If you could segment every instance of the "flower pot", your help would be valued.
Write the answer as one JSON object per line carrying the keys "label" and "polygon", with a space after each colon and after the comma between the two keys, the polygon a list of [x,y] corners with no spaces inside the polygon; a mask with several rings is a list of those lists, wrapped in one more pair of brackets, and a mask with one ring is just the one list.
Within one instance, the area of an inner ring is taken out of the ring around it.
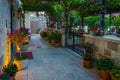
{"label": "flower pot", "polygon": [[54,45],[54,47],[60,47],[60,43],[59,42],[55,42]]}
{"label": "flower pot", "polygon": [[111,75],[111,80],[119,80],[113,75]]}
{"label": "flower pot", "polygon": [[17,66],[18,67],[18,71],[26,69],[28,64],[28,59],[24,60],[18,60],[20,61],[16,60],[14,62]]}
{"label": "flower pot", "polygon": [[55,41],[53,40],[51,40],[51,45],[55,46],[54,45]]}
{"label": "flower pot", "polygon": [[110,80],[110,71],[100,70],[99,71],[100,77],[104,79],[102,80]]}
{"label": "flower pot", "polygon": [[21,51],[27,51],[28,49],[28,44],[24,44],[26,45],[21,45]]}
{"label": "flower pot", "polygon": [[90,60],[83,60],[83,66],[86,68],[91,68],[92,66],[92,61]]}

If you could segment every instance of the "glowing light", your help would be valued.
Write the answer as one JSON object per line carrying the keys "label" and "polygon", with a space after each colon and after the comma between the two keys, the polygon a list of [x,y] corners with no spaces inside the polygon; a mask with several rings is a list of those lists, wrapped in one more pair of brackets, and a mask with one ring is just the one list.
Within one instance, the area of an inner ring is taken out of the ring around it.
{"label": "glowing light", "polygon": [[21,64],[20,63],[20,62],[15,59],[14,62],[14,64],[16,64],[18,68],[18,70],[21,70],[22,68]]}
{"label": "glowing light", "polygon": [[4,65],[8,65],[10,63],[11,53],[10,55],[11,51],[11,47],[10,49],[11,46],[10,45],[11,43],[9,38],[7,37],[5,50],[3,63],[3,67]]}

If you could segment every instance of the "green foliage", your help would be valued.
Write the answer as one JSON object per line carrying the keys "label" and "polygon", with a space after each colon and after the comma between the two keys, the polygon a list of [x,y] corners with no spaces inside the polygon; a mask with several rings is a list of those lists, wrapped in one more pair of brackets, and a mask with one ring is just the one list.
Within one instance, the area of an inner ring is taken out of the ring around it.
{"label": "green foliage", "polygon": [[53,40],[56,42],[61,42],[62,35],[60,31],[56,30],[55,30],[53,34]]}
{"label": "green foliage", "polygon": [[21,61],[19,60],[24,60],[28,59],[28,56],[25,54],[23,54],[19,55],[21,54],[15,56],[15,58],[16,60]]}
{"label": "green foliage", "polygon": [[110,72],[110,74],[114,76],[119,80],[120,80],[120,66],[114,66]]}
{"label": "green foliage", "polygon": [[108,11],[117,10],[118,9],[119,11],[120,3],[119,5],[120,0],[105,0],[105,6]]}
{"label": "green foliage", "polygon": [[68,15],[69,13],[68,20],[70,25],[75,25],[80,23],[80,16],[78,11],[74,10],[70,11],[69,11]]}
{"label": "green foliage", "polygon": [[115,16],[113,20],[113,24],[118,28],[120,28],[120,16]]}
{"label": "green foliage", "polygon": [[103,58],[99,58],[101,59],[97,59],[95,62],[96,67],[97,65],[98,70],[111,70],[114,65],[113,61],[111,59]]}
{"label": "green foliage", "polygon": [[28,42],[24,42],[22,45],[26,45],[30,43],[27,41]]}
{"label": "green foliage", "polygon": [[85,51],[84,52],[84,57],[83,55],[84,59],[85,60],[92,60],[93,47],[93,44],[92,44],[88,42],[84,43],[81,43],[81,44]]}
{"label": "green foliage", "polygon": [[0,80],[8,80],[10,76],[9,74],[5,74],[2,76],[0,76]]}
{"label": "green foliage", "polygon": [[[24,4],[22,5],[24,9],[24,10],[31,11],[45,11],[51,13],[51,12],[55,13],[53,11],[55,11],[56,13],[56,8],[57,10],[57,14],[60,9],[61,11],[61,6],[60,8],[59,5],[59,4],[63,7],[62,9],[65,9],[63,10],[67,9],[70,10],[68,9],[75,10],[80,10],[80,14],[81,16],[84,15],[84,16],[95,15],[96,13],[99,14],[100,8],[100,3],[96,2],[98,3],[90,4],[89,7],[87,3],[92,2],[91,0],[61,0],[63,1],[55,0],[44,0],[46,1],[38,0],[22,0],[20,1]],[[105,4],[105,9],[110,12],[114,11],[118,11],[120,6],[119,1],[120,3],[120,0],[103,0],[105,1],[104,6]],[[55,10],[52,9],[52,6],[55,6],[58,5],[55,9]]]}
{"label": "green foliage", "polygon": [[84,19],[85,23],[89,26],[95,26],[96,23],[99,24],[100,18],[100,16],[91,16],[87,17]]}
{"label": "green foliage", "polygon": [[46,31],[42,31],[41,33],[40,31],[40,36],[44,38],[45,37],[47,37],[47,32]]}
{"label": "green foliage", "polygon": [[56,42],[61,42],[62,34],[59,30],[49,30],[48,33],[48,40],[54,40]]}
{"label": "green foliage", "polygon": [[2,71],[6,73],[4,74],[9,74],[10,76],[14,76],[18,70],[18,69],[16,64],[8,64],[8,65],[3,67]]}

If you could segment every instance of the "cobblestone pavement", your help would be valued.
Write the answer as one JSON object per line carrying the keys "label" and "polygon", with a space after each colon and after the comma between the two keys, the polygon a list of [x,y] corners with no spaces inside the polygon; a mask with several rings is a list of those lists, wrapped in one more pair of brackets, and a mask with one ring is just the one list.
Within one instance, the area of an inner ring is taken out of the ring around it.
{"label": "cobblestone pavement", "polygon": [[68,49],[64,48],[54,48],[52,47],[47,43],[38,36],[40,35],[34,35],[36,34],[32,35],[31,41],[30,42],[30,46],[29,50],[32,51],[33,55],[33,59],[29,60],[28,62],[28,66],[25,70],[19,71],[16,75],[16,80],[99,80],[97,79],[96,79],[91,75],[83,68],[81,63],[82,61],[78,55],[77,55],[73,52]]}

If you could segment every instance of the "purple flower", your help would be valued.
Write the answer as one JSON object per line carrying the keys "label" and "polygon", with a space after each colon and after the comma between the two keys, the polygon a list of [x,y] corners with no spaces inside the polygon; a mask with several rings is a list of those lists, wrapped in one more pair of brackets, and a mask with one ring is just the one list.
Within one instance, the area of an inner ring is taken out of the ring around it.
{"label": "purple flower", "polygon": [[14,78],[12,77],[10,77],[9,80],[14,80]]}

